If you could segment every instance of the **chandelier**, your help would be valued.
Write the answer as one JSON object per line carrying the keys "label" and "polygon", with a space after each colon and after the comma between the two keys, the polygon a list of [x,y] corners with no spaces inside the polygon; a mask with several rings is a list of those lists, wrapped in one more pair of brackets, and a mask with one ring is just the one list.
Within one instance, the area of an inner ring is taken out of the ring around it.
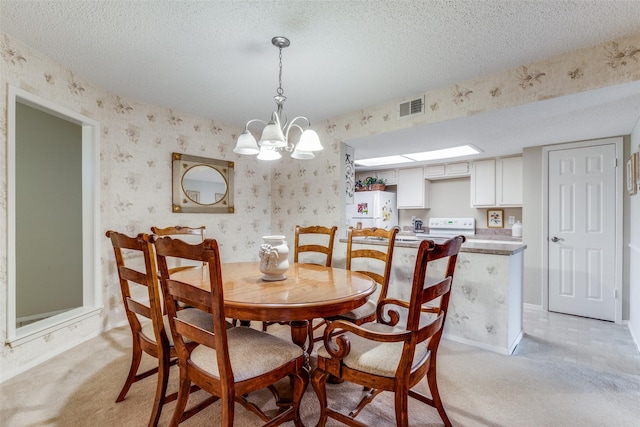
{"label": "chandelier", "polygon": [[[295,159],[313,159],[315,151],[324,150],[317,133],[309,128],[310,124],[309,119],[303,116],[297,116],[290,123],[283,111],[283,105],[287,98],[283,95],[282,82],[282,49],[290,46],[290,41],[286,37],[279,36],[272,38],[272,44],[279,49],[279,85],[277,89],[277,93],[274,97],[277,107],[276,111],[272,112],[271,118],[268,123],[259,119],[252,119],[247,122],[242,133],[239,137],[233,151],[238,154],[251,155],[257,154],[258,160],[276,160],[282,158],[281,151],[291,152],[291,157]],[[249,126],[254,123],[260,123],[264,125],[259,142],[249,130]],[[296,133],[301,133],[296,144],[290,138],[291,129],[297,129]]]}

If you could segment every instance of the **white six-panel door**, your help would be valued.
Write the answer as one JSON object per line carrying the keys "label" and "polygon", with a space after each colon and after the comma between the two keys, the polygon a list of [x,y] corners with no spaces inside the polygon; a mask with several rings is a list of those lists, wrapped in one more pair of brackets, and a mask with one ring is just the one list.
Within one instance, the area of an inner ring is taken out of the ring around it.
{"label": "white six-panel door", "polygon": [[616,149],[614,143],[580,148],[567,149],[549,152],[549,183],[548,256],[549,310],[598,319],[614,321],[616,311],[615,278],[616,230]]}

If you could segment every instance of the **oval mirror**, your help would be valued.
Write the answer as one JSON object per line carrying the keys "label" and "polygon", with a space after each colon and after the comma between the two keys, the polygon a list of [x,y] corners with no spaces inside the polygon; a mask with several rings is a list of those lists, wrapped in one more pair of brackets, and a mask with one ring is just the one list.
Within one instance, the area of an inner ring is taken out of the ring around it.
{"label": "oval mirror", "polygon": [[227,187],[225,179],[219,171],[213,167],[206,165],[199,165],[191,168],[185,172],[182,178],[182,183],[183,191],[190,200],[201,205],[212,205],[222,200],[227,191]]}
{"label": "oval mirror", "polygon": [[175,152],[172,155],[172,173],[173,177],[172,186],[172,212],[177,213],[234,213],[234,162],[189,155]]}

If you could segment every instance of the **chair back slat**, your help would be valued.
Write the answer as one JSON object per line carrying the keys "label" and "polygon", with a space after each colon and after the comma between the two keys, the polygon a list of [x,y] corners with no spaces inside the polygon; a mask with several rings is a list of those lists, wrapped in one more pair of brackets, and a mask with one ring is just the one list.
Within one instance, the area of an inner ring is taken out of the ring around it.
{"label": "chair back slat", "polygon": [[416,344],[425,342],[434,336],[437,332],[441,330],[444,320],[444,316],[441,312],[430,322],[425,326],[421,328],[414,332]]}
{"label": "chair back slat", "polygon": [[[210,311],[211,297],[209,292],[203,289],[197,288],[193,286],[181,286],[181,283],[170,279],[167,281],[167,285],[173,298],[190,306],[198,308],[204,311]],[[173,275],[173,272],[169,273]]]}
{"label": "chair back slat", "polygon": [[137,284],[145,286],[147,285],[148,277],[146,273],[143,273],[124,266],[120,266],[118,270],[119,270],[121,278],[130,282],[133,282]]}
{"label": "chair back slat", "polygon": [[444,295],[445,293],[449,292],[451,287],[452,277],[448,276],[441,280],[436,283],[431,284],[427,287],[422,290],[421,296],[419,300],[421,305],[429,302]]}
{"label": "chair back slat", "polygon": [[385,282],[385,278],[381,275],[377,273],[369,271],[361,270],[356,271],[369,277],[373,280],[378,284],[384,283]]}
{"label": "chair back slat", "polygon": [[126,297],[126,305],[130,311],[150,319],[152,318],[152,315],[150,307],[137,301],[132,299],[131,297]]}
{"label": "chair back slat", "polygon": [[200,236],[202,242],[206,237],[206,226],[195,227],[183,226],[177,225],[163,228],[152,226],[151,229],[152,233],[158,236],[166,236],[189,235],[195,235]]}
{"label": "chair back slat", "polygon": [[194,325],[176,317],[174,323],[176,331],[179,335],[189,340],[215,349],[216,346],[215,341],[215,335],[211,332]]}

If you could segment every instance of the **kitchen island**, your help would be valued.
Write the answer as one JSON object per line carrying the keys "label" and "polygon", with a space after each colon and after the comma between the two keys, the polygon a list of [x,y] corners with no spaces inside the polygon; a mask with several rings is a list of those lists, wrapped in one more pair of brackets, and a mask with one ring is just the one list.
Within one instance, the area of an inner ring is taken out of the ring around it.
{"label": "kitchen island", "polygon": [[[488,240],[469,238],[463,245],[457,261],[449,308],[443,336],[445,338],[503,354],[511,354],[523,336],[522,323],[522,304],[523,258],[526,246],[519,241]],[[410,286],[401,286],[412,281],[416,254],[420,240],[413,240],[408,236],[401,236],[396,242],[394,253],[389,295],[407,299]],[[446,263],[435,263],[430,269],[434,274],[441,274]],[[364,243],[372,245],[386,245],[386,242],[369,240]],[[346,243],[346,239],[340,239],[340,243]]]}

